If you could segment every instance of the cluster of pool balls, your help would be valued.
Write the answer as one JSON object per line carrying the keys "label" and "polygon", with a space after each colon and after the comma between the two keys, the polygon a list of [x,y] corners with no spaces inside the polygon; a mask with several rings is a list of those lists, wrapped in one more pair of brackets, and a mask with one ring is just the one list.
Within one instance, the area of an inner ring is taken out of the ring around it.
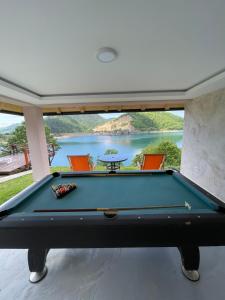
{"label": "cluster of pool balls", "polygon": [[54,191],[57,198],[63,197],[65,195],[69,192],[75,189],[76,187],[76,185],[74,184],[69,184],[61,185],[61,184],[56,186],[52,186],[53,191]]}

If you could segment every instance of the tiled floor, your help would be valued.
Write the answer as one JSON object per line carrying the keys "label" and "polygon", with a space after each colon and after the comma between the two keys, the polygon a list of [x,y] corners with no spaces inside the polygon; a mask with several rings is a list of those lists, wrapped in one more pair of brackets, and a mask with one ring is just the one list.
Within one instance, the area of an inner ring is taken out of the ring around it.
{"label": "tiled floor", "polygon": [[25,166],[25,161],[24,154],[22,153],[18,153],[14,155],[9,155],[2,157],[0,157],[0,173],[3,174],[9,174],[16,170],[20,168],[24,168]]}
{"label": "tiled floor", "polygon": [[200,268],[201,278],[199,282],[193,283],[187,280],[182,274],[180,268],[180,258],[177,249],[173,248],[99,249],[95,249],[77,250],[73,249],[51,250],[48,256],[47,263],[49,271],[47,276],[44,280],[37,284],[32,284],[28,282],[29,273],[27,265],[26,250],[0,250],[0,299],[8,300],[21,299],[43,300],[48,299],[61,300],[80,299],[84,300],[88,299],[97,300],[162,300],[225,300],[225,247],[212,247],[210,248],[201,248],[201,264]]}

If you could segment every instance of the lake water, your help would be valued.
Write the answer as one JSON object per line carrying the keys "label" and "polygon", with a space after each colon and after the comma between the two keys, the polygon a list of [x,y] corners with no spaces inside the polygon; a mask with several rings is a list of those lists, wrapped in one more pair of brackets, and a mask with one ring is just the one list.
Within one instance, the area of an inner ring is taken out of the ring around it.
{"label": "lake water", "polygon": [[77,136],[66,138],[62,138],[58,139],[61,149],[59,149],[53,161],[52,166],[69,166],[67,155],[75,154],[90,154],[93,158],[95,163],[98,157],[98,156],[102,155],[108,149],[116,149],[121,154],[125,154],[128,158],[128,160],[124,162],[124,166],[130,165],[132,161],[136,154],[140,153],[143,148],[150,144],[155,145],[159,144],[162,140],[170,140],[176,144],[180,149],[182,146],[183,132],[182,131],[178,132],[149,133],[145,134],[125,135],[108,136],[106,135],[93,135]]}

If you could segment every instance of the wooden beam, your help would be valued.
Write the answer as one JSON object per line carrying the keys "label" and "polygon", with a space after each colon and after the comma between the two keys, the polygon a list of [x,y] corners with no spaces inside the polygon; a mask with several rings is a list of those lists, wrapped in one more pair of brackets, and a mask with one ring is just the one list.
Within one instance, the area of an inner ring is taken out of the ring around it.
{"label": "wooden beam", "polygon": [[134,102],[100,103],[89,103],[83,104],[85,103],[74,105],[66,105],[54,107],[55,106],[46,106],[42,107],[43,114],[47,115],[56,114],[60,109],[61,114],[78,113],[96,113],[115,112],[138,111],[146,111],[167,110],[184,109],[185,104],[185,100],[177,100],[171,101],[165,100],[163,101],[158,101],[140,102],[138,101]]}
{"label": "wooden beam", "polygon": [[8,113],[12,114],[23,115],[23,113],[22,106],[20,106],[4,102],[0,102],[0,112],[3,113]]}
{"label": "wooden beam", "polygon": [[[90,113],[120,112],[139,111],[148,111],[167,110],[184,109],[185,103],[189,100],[164,100],[160,101],[158,100],[156,101],[144,101],[146,102],[138,101],[121,102],[101,103],[82,103],[74,105],[75,104],[55,105],[42,105],[40,108],[44,115],[51,115],[72,114],[72,113],[76,114],[83,113],[81,114]],[[23,106],[16,105],[0,101],[0,112],[21,115],[23,115]]]}

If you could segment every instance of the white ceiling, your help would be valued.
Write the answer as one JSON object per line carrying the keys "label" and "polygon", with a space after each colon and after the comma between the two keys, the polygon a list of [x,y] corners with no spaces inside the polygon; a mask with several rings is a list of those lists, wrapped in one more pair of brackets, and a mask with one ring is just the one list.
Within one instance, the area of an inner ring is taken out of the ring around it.
{"label": "white ceiling", "polygon": [[[61,103],[121,101],[128,101],[167,99],[187,99],[225,86],[225,0],[119,0],[110,1],[104,0],[18,0],[0,0],[0,76],[2,80],[0,84],[0,95],[29,103],[39,105]],[[100,63],[96,58],[96,53],[98,49],[105,46],[113,47],[119,53],[118,60],[108,64]]]}

